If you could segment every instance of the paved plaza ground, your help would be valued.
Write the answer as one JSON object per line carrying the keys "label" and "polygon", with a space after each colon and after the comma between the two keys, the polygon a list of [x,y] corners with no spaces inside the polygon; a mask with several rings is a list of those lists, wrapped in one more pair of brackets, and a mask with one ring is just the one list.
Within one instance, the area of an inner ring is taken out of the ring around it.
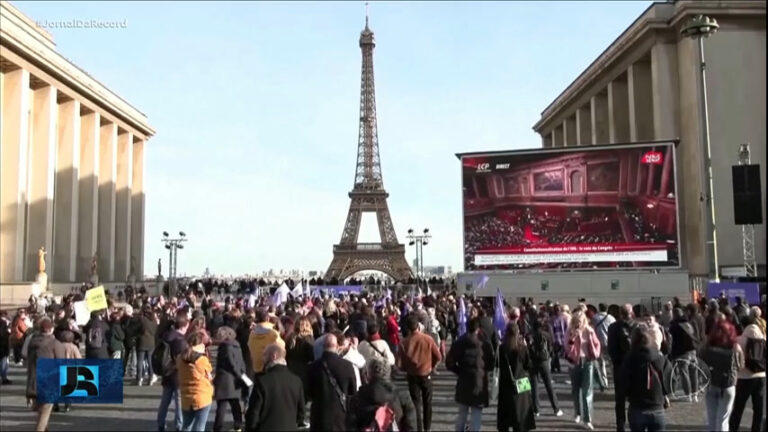
{"label": "paved plaza ground", "polygon": [[[138,387],[126,382],[123,405],[75,405],[70,413],[53,413],[49,427],[49,431],[156,431],[155,418],[160,399],[161,389],[160,385]],[[0,387],[0,430],[5,432],[33,430],[37,416],[26,407],[25,396],[25,369],[11,365],[10,377],[14,384]],[[434,380],[433,431],[452,431],[458,406],[453,401],[455,376],[441,368]],[[556,391],[566,416],[554,417],[542,385],[540,389],[544,409],[537,419],[537,430],[552,431],[584,430],[572,422],[573,408],[569,385],[565,384],[566,374],[556,374]],[[706,431],[704,401],[696,403],[674,402],[668,413],[669,431]],[[614,396],[612,388],[602,393],[596,388],[594,399],[594,425],[596,430],[615,430],[614,413]],[[485,409],[483,420],[483,430],[495,430],[496,406]],[[748,407],[742,421],[742,431],[751,423],[752,410]],[[209,415],[208,430],[212,430],[215,407]],[[168,427],[172,429],[172,415],[168,415]],[[405,382],[398,383],[405,389]]]}

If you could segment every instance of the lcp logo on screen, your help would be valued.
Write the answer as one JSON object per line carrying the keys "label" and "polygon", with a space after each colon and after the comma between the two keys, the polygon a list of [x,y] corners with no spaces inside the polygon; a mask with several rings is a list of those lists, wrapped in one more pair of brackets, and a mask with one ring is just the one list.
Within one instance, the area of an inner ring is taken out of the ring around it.
{"label": "lcp logo on screen", "polygon": [[653,151],[648,151],[643,155],[642,159],[642,163],[647,164],[663,164],[663,155],[661,152]]}
{"label": "lcp logo on screen", "polygon": [[118,359],[56,359],[40,358],[37,363],[36,373],[37,371],[36,384],[37,398],[40,403],[99,403],[103,404],[116,403],[122,403],[123,397],[123,376],[122,361]]}

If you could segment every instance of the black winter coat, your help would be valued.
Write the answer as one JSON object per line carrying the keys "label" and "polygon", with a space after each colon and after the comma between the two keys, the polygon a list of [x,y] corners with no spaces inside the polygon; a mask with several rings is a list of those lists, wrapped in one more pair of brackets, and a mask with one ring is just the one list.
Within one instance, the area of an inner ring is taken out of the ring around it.
{"label": "black winter coat", "polygon": [[346,413],[337,394],[332,385],[323,365],[327,364],[328,369],[334,377],[341,392],[349,396],[353,395],[356,391],[356,378],[352,364],[335,353],[324,352],[321,358],[314,362],[309,369],[309,399],[312,400],[310,419],[310,431],[346,431],[345,419]]}
{"label": "black winter coat", "polygon": [[255,376],[254,382],[245,419],[246,430],[253,432],[258,431],[294,431],[304,420],[305,412],[304,401],[301,381],[289,371],[286,365],[275,365],[268,368],[265,372],[259,373]]}
{"label": "black winter coat", "polygon": [[215,400],[234,399],[239,399],[244,385],[240,377],[246,370],[240,346],[236,341],[219,343],[217,354],[215,376],[213,382],[215,394],[214,395]]}
{"label": "black winter coat", "polygon": [[685,319],[680,320],[673,320],[670,326],[669,333],[672,339],[672,345],[670,355],[671,358],[677,358],[689,352],[697,350],[699,342],[696,337],[696,330],[692,324]]}
{"label": "black winter coat", "polygon": [[494,351],[500,342],[498,333],[495,329],[492,318],[489,316],[485,316],[480,319],[480,327],[481,331],[484,335],[486,340],[487,340],[492,344],[492,348]]}
{"label": "black winter coat", "polygon": [[370,426],[374,419],[376,410],[383,405],[391,407],[395,414],[395,421],[400,432],[417,431],[416,410],[410,395],[407,391],[397,389],[394,383],[390,381],[376,380],[362,386],[356,395],[351,399],[349,411],[347,415],[347,430],[361,431]]}
{"label": "black winter coat", "polygon": [[147,351],[151,352],[155,349],[156,334],[158,326],[155,320],[143,315],[140,319],[141,327],[141,333],[137,340],[137,344],[136,347],[137,351]]}
{"label": "black winter coat", "polygon": [[125,336],[124,345],[127,351],[128,351],[136,347],[137,341],[142,331],[140,317],[135,316],[127,317],[127,316],[123,318],[123,325]]}
{"label": "black winter coat", "polygon": [[446,359],[446,368],[458,376],[455,389],[455,401],[460,404],[475,407],[485,407],[489,405],[488,373],[494,369],[494,356],[491,344],[478,335],[467,333],[459,338],[451,347]]}
{"label": "black winter coat", "polygon": [[9,356],[10,350],[10,340],[9,340],[11,332],[9,322],[3,319],[0,319],[0,358]]}
{"label": "black winter coat", "polygon": [[124,346],[125,334],[122,323],[119,321],[113,321],[110,326],[108,346],[110,353],[116,352],[124,350]]}
{"label": "black winter coat", "polygon": [[499,370],[500,374],[497,416],[497,428],[504,431],[511,429],[522,432],[535,429],[535,420],[532,402],[532,391],[519,394],[514,393],[515,386],[511,372],[516,379],[529,376],[530,362],[527,349],[523,346],[513,350],[509,349],[503,344],[499,349]]}
{"label": "black winter coat", "polygon": [[313,341],[309,338],[296,338],[294,346],[287,349],[286,358],[287,365],[290,371],[300,378],[304,391],[305,399],[309,402],[308,393],[308,370],[314,360]]}
{"label": "black winter coat", "polygon": [[663,409],[664,397],[671,393],[671,384],[672,366],[668,359],[654,348],[650,349],[646,348],[634,349],[628,354],[621,368],[620,380],[625,386],[625,394],[630,408],[647,411],[659,411]]}
{"label": "black winter coat", "polygon": [[[100,318],[93,319],[93,317],[84,328],[86,343],[85,357],[89,359],[109,359],[108,346],[109,342],[108,337],[109,325]],[[101,341],[101,345],[97,347],[92,345],[88,335],[89,335],[91,329],[95,329],[100,328],[102,340]]]}

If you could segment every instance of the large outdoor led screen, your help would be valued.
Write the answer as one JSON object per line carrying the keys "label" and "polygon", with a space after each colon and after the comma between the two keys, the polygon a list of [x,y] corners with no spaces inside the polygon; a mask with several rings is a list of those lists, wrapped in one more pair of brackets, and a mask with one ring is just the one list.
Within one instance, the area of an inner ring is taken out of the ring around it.
{"label": "large outdoor led screen", "polygon": [[535,151],[462,155],[464,239],[464,270],[571,269],[597,269],[679,267],[679,253],[674,150],[672,142],[595,148],[553,149]]}

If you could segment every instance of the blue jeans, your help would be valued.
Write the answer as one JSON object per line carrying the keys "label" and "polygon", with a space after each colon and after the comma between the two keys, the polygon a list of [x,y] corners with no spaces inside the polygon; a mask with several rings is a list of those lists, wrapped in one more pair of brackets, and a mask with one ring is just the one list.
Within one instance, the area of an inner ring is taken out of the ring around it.
{"label": "blue jeans", "polygon": [[7,376],[9,364],[8,361],[8,356],[7,356],[0,358],[0,379],[5,380],[7,380]]}
{"label": "blue jeans", "polygon": [[595,369],[594,362],[582,357],[578,364],[573,366],[570,371],[571,383],[571,391],[574,404],[575,416],[581,416],[583,423],[591,423],[591,416],[593,409],[593,374]]}
{"label": "blue jeans", "polygon": [[150,351],[142,350],[137,351],[137,382],[140,382],[144,375],[145,370],[146,372],[147,378],[151,380],[153,373],[151,363]]}
{"label": "blue jeans", "polygon": [[666,416],[664,410],[645,411],[645,410],[636,409],[630,406],[628,412],[628,420],[631,432],[657,432],[664,431],[666,426]]}
{"label": "blue jeans", "polygon": [[456,432],[464,432],[468,415],[468,411],[471,411],[470,426],[469,430],[474,431],[478,431],[481,429],[482,421],[482,407],[470,407],[466,405],[459,404],[459,410],[455,428]]}
{"label": "blue jeans", "polygon": [[722,388],[710,385],[707,390],[705,397],[707,417],[708,430],[714,432],[729,431],[729,419],[734,404],[736,389],[736,385],[726,388]]}
{"label": "blue jeans", "polygon": [[212,405],[210,404],[198,410],[187,410],[183,411],[183,431],[188,432],[204,432],[205,430],[208,415]]}
{"label": "blue jeans", "polygon": [[157,422],[159,432],[165,431],[167,413],[172,399],[174,400],[175,410],[174,420],[177,432],[178,431],[182,430],[182,415],[180,395],[177,388],[170,386],[163,386],[163,391],[158,411]]}

